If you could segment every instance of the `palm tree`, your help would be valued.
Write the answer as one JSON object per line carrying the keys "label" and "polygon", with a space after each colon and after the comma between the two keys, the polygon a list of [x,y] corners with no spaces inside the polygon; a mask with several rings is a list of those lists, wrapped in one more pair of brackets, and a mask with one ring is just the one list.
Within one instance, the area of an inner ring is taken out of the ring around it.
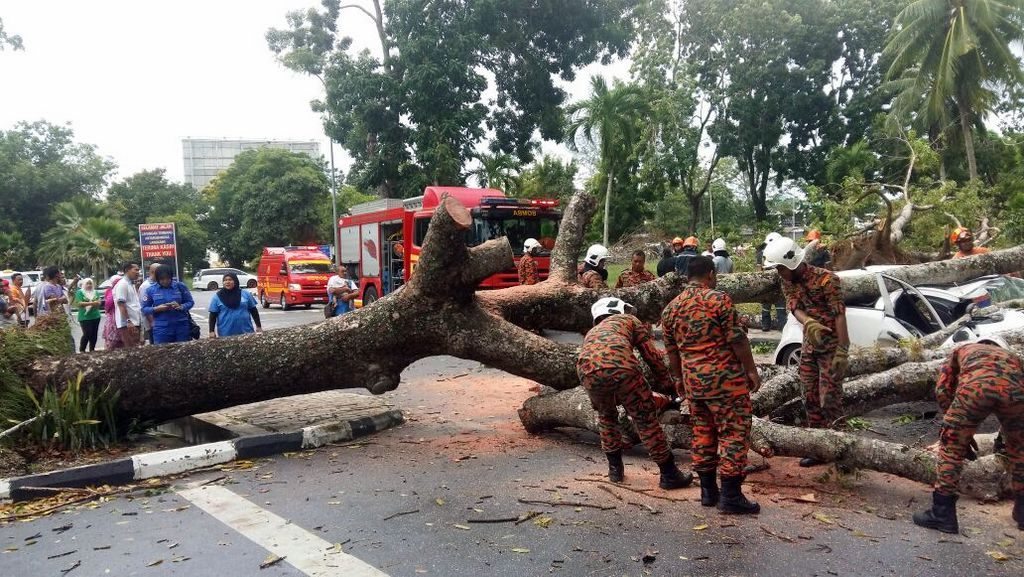
{"label": "palm tree", "polygon": [[[896,17],[894,29],[882,55],[892,62],[886,75],[891,87],[898,92],[893,108],[899,114],[915,118],[929,134],[951,134],[950,125],[959,124],[971,180],[978,178],[972,131],[997,102],[997,88],[1022,82],[1024,78],[1019,60],[1008,46],[1024,39],[1024,0],[914,0]],[[951,109],[958,119],[951,119]]]}
{"label": "palm tree", "polygon": [[53,208],[54,227],[44,234],[37,255],[40,261],[49,264],[54,264],[63,268],[84,269],[95,275],[105,276],[108,271],[130,255],[134,245],[134,235],[112,212],[108,207],[88,198],[75,198],[69,201],[59,203]]}
{"label": "palm tree", "polygon": [[518,177],[520,169],[520,164],[513,156],[502,153],[493,154],[481,153],[476,156],[481,165],[469,173],[475,176],[481,188],[497,188],[511,195],[515,193],[518,186]]}
{"label": "palm tree", "polygon": [[648,107],[637,87],[616,82],[610,89],[603,77],[593,76],[591,80],[592,94],[588,99],[568,106],[567,113],[571,120],[567,130],[570,148],[576,150],[577,139],[581,134],[586,141],[592,144],[599,144],[600,164],[606,180],[603,240],[605,246],[609,246],[609,230],[610,202],[616,161],[623,155],[634,139],[637,128],[637,122],[644,114]]}

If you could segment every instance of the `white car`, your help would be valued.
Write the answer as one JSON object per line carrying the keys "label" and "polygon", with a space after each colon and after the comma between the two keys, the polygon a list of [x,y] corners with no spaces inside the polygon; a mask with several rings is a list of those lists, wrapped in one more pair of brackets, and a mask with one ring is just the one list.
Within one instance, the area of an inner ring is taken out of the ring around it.
{"label": "white car", "polygon": [[[915,287],[901,280],[879,273],[874,273],[879,287],[880,296],[873,302],[856,304],[847,302],[846,313],[848,330],[852,347],[896,346],[902,340],[921,337],[941,330],[979,306],[984,306],[991,298],[983,289],[972,284],[965,290],[954,290],[931,287]],[[1007,344],[1000,336],[1001,332],[1024,328],[1024,313],[1009,308],[994,314],[977,317],[953,334],[941,344],[941,349],[965,342],[982,342],[1007,348]],[[800,351],[803,340],[802,325],[790,314],[773,358],[776,364],[792,366],[799,364]],[[889,286],[898,287],[890,291]]]}
{"label": "white car", "polygon": [[219,289],[225,274],[230,273],[237,274],[240,285],[245,288],[255,288],[257,285],[257,278],[255,274],[232,268],[210,268],[197,271],[193,279],[192,290],[205,290],[214,291]]}

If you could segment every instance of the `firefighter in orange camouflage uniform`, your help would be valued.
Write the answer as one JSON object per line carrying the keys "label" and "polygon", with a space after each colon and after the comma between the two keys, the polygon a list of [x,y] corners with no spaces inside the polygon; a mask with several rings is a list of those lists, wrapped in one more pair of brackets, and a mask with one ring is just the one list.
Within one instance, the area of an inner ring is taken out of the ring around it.
{"label": "firefighter in orange camouflage uniform", "polygon": [[524,243],[524,251],[518,266],[518,272],[520,285],[533,285],[538,283],[539,279],[536,261],[534,257],[541,251],[541,245],[535,238],[528,238]]}
{"label": "firefighter in orange camouflage uniform", "polygon": [[[663,312],[664,341],[669,360],[669,367],[679,387],[679,394],[688,400],[692,425],[692,465],[700,480],[702,506],[717,506],[723,513],[758,514],[761,506],[745,498],[741,490],[750,442],[752,415],[750,393],[758,390],[761,384],[747,338],[731,299],[727,294],[716,290],[717,276],[713,260],[705,256],[696,256],[690,260],[688,267],[688,284]],[[715,478],[721,469],[721,492]]]}
{"label": "firefighter in orange camouflage uniform", "polygon": [[656,280],[656,276],[645,268],[646,262],[646,255],[643,250],[635,250],[632,256],[631,268],[621,273],[616,283],[615,288],[624,288],[636,286]]}
{"label": "firefighter in orange camouflage uniform", "polygon": [[[792,239],[783,237],[768,244],[764,250],[764,268],[776,268],[780,275],[788,309],[803,326],[803,342],[800,359],[799,371],[808,428],[829,428],[836,425],[843,417],[842,396],[842,382],[848,367],[849,340],[842,292],[839,277],[829,271],[808,265],[803,260],[803,251]],[[807,467],[822,464],[818,459],[807,457],[800,461],[800,466]]]}
{"label": "firefighter in orange camouflage uniform", "polygon": [[618,421],[618,405],[622,406],[631,418],[651,458],[658,464],[660,471],[659,486],[663,489],[674,489],[686,487],[692,482],[692,474],[683,472],[678,469],[658,419],[658,412],[652,392],[645,379],[633,349],[638,350],[653,372],[657,387],[671,393],[673,383],[649,330],[641,320],[632,315],[633,307],[617,298],[607,297],[596,301],[591,310],[595,325],[586,335],[577,360],[577,373],[597,415],[602,447],[608,460],[609,478],[612,482],[622,482],[624,478],[623,447]]}
{"label": "firefighter in orange camouflage uniform", "polygon": [[578,280],[584,287],[594,289],[608,289],[607,283],[608,271],[605,269],[609,253],[608,249],[602,245],[596,244],[590,246],[587,251],[584,261],[578,268]]}
{"label": "firefighter in orange camouflage uniform", "polygon": [[1002,428],[1006,454],[1010,462],[1011,484],[1015,499],[1012,517],[1020,530],[1024,530],[1024,364],[1016,354],[992,345],[970,344],[955,349],[942,368],[935,390],[937,402],[944,413],[932,505],[930,509],[913,515],[914,524],[954,534],[959,532],[956,505],[963,460],[976,458],[977,445],[973,437],[979,424],[991,414],[996,415]]}

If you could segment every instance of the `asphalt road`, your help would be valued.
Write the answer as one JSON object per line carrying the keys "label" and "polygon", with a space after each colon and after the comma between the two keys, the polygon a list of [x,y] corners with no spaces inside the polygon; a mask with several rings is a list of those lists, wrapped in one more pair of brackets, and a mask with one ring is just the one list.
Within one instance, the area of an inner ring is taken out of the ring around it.
{"label": "asphalt road", "polygon": [[[356,442],[233,465],[182,477],[165,493],[111,499],[35,520],[0,527],[0,577],[138,575],[334,577],[448,575],[513,576],[558,575],[585,576],[697,575],[776,576],[871,576],[1021,575],[1024,570],[1024,535],[1010,523],[1010,505],[960,501],[961,535],[950,536],[914,527],[908,517],[930,501],[930,488],[887,475],[868,473],[837,479],[827,468],[799,469],[793,459],[773,458],[770,470],[750,476],[746,491],[764,507],[759,517],[728,517],[699,506],[699,488],[666,493],[657,488],[657,470],[639,447],[627,455],[627,484],[616,488],[599,482],[606,469],[595,435],[567,430],[534,437],[523,432],[515,411],[535,390],[535,384],[467,361],[438,356],[418,362],[405,371],[401,387],[387,396],[406,413],[407,424]],[[317,321],[321,311],[271,311],[264,325],[277,327]],[[204,315],[209,293],[196,293],[196,316]],[[259,566],[277,556],[286,558],[262,570]],[[684,466],[688,453],[675,451]]]}

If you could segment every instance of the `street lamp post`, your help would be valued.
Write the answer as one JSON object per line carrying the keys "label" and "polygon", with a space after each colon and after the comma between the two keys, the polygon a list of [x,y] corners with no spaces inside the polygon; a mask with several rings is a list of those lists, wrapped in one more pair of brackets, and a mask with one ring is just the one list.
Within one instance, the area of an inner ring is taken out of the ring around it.
{"label": "street lamp post", "polygon": [[330,159],[331,171],[332,220],[332,224],[334,245],[334,260],[335,266],[340,265],[340,245],[337,206],[337,197],[336,176],[333,146],[333,138],[329,136]]}

